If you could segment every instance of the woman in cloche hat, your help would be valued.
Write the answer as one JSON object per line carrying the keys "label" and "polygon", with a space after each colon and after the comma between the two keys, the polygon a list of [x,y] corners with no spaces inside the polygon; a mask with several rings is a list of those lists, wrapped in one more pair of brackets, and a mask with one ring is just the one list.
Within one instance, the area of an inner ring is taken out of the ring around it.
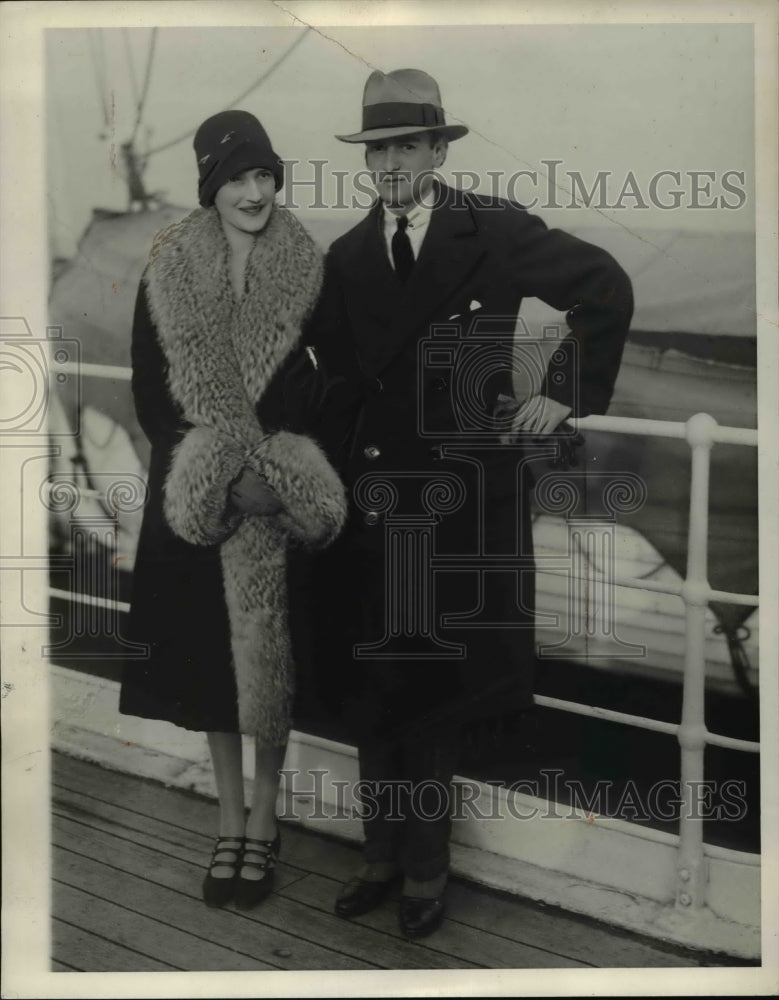
{"label": "woman in cloche hat", "polygon": [[[345,491],[327,459],[312,438],[291,431],[285,401],[294,397],[295,350],[303,323],[315,303],[322,280],[321,255],[297,219],[273,200],[283,181],[283,166],[260,122],[246,111],[220,112],[202,123],[195,136],[200,208],[157,235],[139,290],[132,336],[133,390],[138,419],[152,446],[146,506],[135,569],[131,617],[132,638],[148,645],[148,659],[125,666],[119,711],[207,733],[220,806],[218,835],[202,890],[206,904],[217,907],[231,900],[246,909],[269,893],[280,845],[275,806],[290,721],[293,680],[287,619],[286,568],[288,542],[319,547],[335,538],[345,520]],[[255,775],[249,812],[245,810],[241,733],[255,737]]]}

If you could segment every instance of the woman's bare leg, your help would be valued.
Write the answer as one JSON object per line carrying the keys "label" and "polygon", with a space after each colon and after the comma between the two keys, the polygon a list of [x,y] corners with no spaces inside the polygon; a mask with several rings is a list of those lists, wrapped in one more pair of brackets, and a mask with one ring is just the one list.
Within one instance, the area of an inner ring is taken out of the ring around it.
{"label": "woman's bare leg", "polygon": [[[283,764],[286,750],[286,746],[269,746],[257,743],[255,747],[255,774],[250,812],[246,825],[246,836],[261,841],[273,841],[277,833],[276,804],[280,781],[280,770]],[[242,878],[259,879],[264,877],[264,873],[258,869],[246,866],[242,872]]]}
{"label": "woman's bare leg", "polygon": [[237,733],[209,732],[208,737],[220,809],[219,836],[243,837],[245,825],[245,810],[241,736]]}

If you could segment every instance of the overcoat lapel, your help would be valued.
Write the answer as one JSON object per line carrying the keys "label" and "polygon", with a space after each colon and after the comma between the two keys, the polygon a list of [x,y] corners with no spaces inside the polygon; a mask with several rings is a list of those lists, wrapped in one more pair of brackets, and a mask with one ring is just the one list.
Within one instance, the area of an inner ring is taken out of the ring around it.
{"label": "overcoat lapel", "polygon": [[390,324],[401,287],[388,258],[381,228],[383,220],[383,209],[379,200],[355,231],[356,238],[351,244],[349,257],[346,262],[345,273],[352,286],[349,290],[349,299],[353,304],[356,316],[360,321],[355,324],[354,336],[361,356],[375,340],[375,327],[385,328]]}
{"label": "overcoat lapel", "polygon": [[349,276],[360,287],[358,315],[354,317],[353,327],[357,350],[364,373],[370,377],[378,376],[399,352],[409,337],[419,333],[432,318],[437,306],[459,288],[480,262],[486,250],[477,238],[477,227],[470,208],[462,203],[456,206],[449,188],[443,188],[438,207],[434,209],[420,253],[407,284],[403,286],[398,281],[388,259],[381,228],[382,208],[378,203],[366,218],[349,267]]}

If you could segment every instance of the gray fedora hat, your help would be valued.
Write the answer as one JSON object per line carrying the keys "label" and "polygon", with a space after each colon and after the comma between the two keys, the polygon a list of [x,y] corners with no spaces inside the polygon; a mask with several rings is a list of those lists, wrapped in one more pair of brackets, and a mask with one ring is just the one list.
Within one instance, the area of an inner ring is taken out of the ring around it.
{"label": "gray fedora hat", "polygon": [[439,89],[435,80],[425,72],[415,69],[401,69],[385,73],[377,70],[370,75],[364,89],[363,104],[362,131],[349,135],[335,135],[338,140],[354,143],[374,141],[423,132],[435,131],[450,140],[461,138],[469,132],[465,125],[446,125]]}

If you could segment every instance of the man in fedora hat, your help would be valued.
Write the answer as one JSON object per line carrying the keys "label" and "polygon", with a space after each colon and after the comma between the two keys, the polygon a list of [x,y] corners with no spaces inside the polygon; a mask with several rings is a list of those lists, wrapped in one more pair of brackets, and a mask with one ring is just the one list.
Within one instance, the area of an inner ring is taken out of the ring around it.
{"label": "man in fedora hat", "polygon": [[[547,226],[516,204],[494,197],[478,197],[447,186],[435,175],[446,159],[448,143],[468,134],[463,124],[447,124],[437,83],[420,69],[372,72],[364,89],[362,130],[336,138],[365,146],[365,161],[379,196],[365,218],[329,248],[321,300],[311,324],[308,347],[324,392],[316,429],[350,491],[350,520],[340,540],[318,560],[314,569],[311,644],[320,694],[343,715],[358,746],[365,840],[362,868],[336,899],[335,912],[348,918],[379,906],[394,883],[402,879],[399,916],[402,930],[410,938],[422,937],[440,926],[449,860],[451,784],[464,724],[532,706],[534,591],[529,474],[515,439],[551,436],[568,416],[606,411],[633,311],[629,278],[606,252]],[[567,314],[569,331],[523,404],[511,405],[514,334],[521,299],[534,295]]]}

